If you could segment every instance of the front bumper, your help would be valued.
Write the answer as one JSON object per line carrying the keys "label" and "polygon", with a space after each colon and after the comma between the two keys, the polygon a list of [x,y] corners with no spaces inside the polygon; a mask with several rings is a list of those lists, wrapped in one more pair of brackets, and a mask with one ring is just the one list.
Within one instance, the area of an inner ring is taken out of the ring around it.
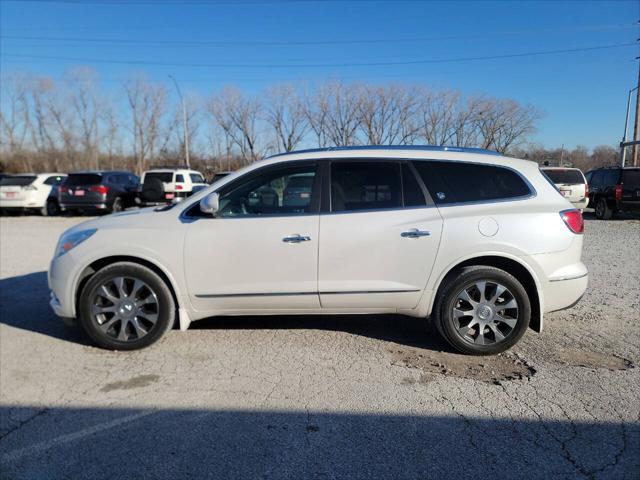
{"label": "front bumper", "polygon": [[77,265],[72,256],[74,252],[68,252],[63,255],[52,260],[48,272],[48,283],[50,291],[50,305],[56,315],[65,318],[74,318],[76,315],[73,289],[75,284],[76,272]]}

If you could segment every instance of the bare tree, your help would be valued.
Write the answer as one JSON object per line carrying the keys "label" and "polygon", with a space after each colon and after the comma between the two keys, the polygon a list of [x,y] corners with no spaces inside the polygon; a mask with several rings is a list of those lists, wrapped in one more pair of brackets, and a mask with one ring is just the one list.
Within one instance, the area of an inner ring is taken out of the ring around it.
{"label": "bare tree", "polygon": [[68,88],[71,93],[70,98],[70,102],[75,117],[79,124],[78,133],[83,154],[89,166],[99,169],[99,143],[100,139],[99,132],[99,120],[100,112],[103,107],[103,103],[99,97],[96,88],[96,81],[97,77],[96,72],[88,68],[84,67],[72,70],[68,78]]}
{"label": "bare tree", "polygon": [[294,87],[290,85],[282,85],[268,89],[267,96],[266,120],[273,130],[276,140],[276,150],[289,152],[294,150],[300,143],[309,129],[309,125],[305,114],[304,107],[297,94]]}
{"label": "bare tree", "polygon": [[24,149],[27,136],[27,132],[29,121],[29,107],[27,99],[27,88],[25,78],[21,75],[14,74],[2,80],[2,86],[3,96],[4,101],[1,105],[0,116],[0,126],[2,133],[2,139],[0,146],[10,152],[21,153]]}
{"label": "bare tree", "polygon": [[450,145],[458,142],[460,134],[464,135],[462,126],[459,122],[464,122],[466,118],[460,116],[460,96],[459,92],[446,90],[438,91],[430,91],[423,88],[419,89],[420,95],[420,100],[418,106],[419,128],[420,136],[428,145]]}
{"label": "bare tree", "polygon": [[360,125],[359,100],[358,89],[356,85],[346,85],[338,81],[332,81],[319,87],[315,95],[316,103],[316,114],[313,123],[321,123],[317,120],[322,119],[325,129],[327,139],[330,144],[336,146],[347,146],[356,144],[357,140],[356,133]]}
{"label": "bare tree", "polygon": [[513,100],[507,99],[485,99],[479,103],[479,108],[475,116],[475,123],[481,136],[481,148],[492,148],[499,152],[503,153],[525,140],[526,136],[535,131],[535,125],[541,116],[540,112],[532,106],[524,106]]}
{"label": "bare tree", "polygon": [[414,119],[417,105],[417,101],[412,91],[400,85],[378,86],[365,84],[360,87],[359,98],[357,105],[359,112],[359,127],[365,138],[366,143],[374,145],[408,144],[413,143],[417,130]]}
{"label": "bare tree", "polygon": [[228,87],[211,99],[209,110],[217,123],[231,142],[239,149],[240,155],[244,163],[250,163],[260,158],[261,152],[259,144],[258,121],[262,106],[258,99],[245,97],[238,89]]}
{"label": "bare tree", "polygon": [[133,135],[133,150],[137,165],[137,171],[140,175],[146,169],[148,160],[155,156],[160,129],[160,122],[166,106],[166,91],[164,86],[151,84],[141,75],[125,83],[124,87],[126,91],[131,114],[131,128]]}

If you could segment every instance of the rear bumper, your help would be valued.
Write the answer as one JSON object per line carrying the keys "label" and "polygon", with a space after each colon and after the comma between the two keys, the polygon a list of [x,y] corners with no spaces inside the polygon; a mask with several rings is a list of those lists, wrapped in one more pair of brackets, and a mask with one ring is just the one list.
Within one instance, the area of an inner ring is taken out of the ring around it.
{"label": "rear bumper", "polygon": [[24,198],[15,200],[7,199],[0,199],[0,208],[5,209],[34,209],[41,208],[45,205],[41,202],[37,202],[34,198]]}
{"label": "rear bumper", "polygon": [[584,269],[584,273],[577,273],[572,276],[567,276],[555,279],[550,279],[547,283],[544,289],[544,313],[555,311],[563,310],[571,307],[578,303],[586,291],[588,284],[588,273],[583,264],[581,264]]}

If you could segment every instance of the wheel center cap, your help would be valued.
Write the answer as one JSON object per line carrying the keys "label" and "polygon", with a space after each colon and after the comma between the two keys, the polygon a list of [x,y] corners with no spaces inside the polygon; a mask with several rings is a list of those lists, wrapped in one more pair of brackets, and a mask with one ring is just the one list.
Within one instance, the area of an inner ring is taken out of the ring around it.
{"label": "wheel center cap", "polygon": [[134,311],[134,305],[131,301],[126,301],[122,303],[121,304],[119,308],[119,313],[122,315],[127,316],[131,315]]}
{"label": "wheel center cap", "polygon": [[477,315],[481,320],[485,321],[489,319],[493,316],[493,312],[492,308],[487,305],[480,305],[477,310]]}

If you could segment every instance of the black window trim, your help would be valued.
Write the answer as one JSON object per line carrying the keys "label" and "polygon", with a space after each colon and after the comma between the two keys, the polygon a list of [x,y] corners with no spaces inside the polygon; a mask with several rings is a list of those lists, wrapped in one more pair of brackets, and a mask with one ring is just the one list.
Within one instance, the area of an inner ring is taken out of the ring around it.
{"label": "black window trim", "polygon": [[[428,159],[409,159],[413,162],[424,162],[462,164],[468,164],[501,168],[509,170],[515,173],[525,184],[529,190],[529,194],[512,197],[483,200],[477,200],[461,202],[454,202],[443,204],[438,204],[436,208],[444,208],[460,206],[499,203],[528,200],[537,196],[537,191],[526,177],[516,169],[505,165],[491,163],[468,161],[436,159]],[[422,181],[421,175],[419,178]]]}

